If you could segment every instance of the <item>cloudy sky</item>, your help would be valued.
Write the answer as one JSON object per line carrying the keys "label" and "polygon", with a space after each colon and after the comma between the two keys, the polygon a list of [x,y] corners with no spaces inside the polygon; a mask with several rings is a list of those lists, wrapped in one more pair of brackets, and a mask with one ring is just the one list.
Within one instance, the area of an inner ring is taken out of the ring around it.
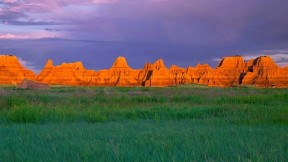
{"label": "cloudy sky", "polygon": [[14,54],[21,58],[23,64],[37,71],[43,67],[47,59],[52,58],[55,65],[64,62],[83,61],[85,67],[96,70],[110,67],[117,56],[125,56],[130,66],[134,68],[141,68],[148,61],[153,62],[159,58],[163,58],[167,66],[174,64],[184,67],[190,65],[195,66],[197,62],[208,63],[212,66],[216,65],[218,60],[224,56],[237,55],[243,55],[247,59],[261,55],[270,54],[277,63],[282,66],[288,65],[288,0],[282,0],[153,0],[0,0],[0,54]]}

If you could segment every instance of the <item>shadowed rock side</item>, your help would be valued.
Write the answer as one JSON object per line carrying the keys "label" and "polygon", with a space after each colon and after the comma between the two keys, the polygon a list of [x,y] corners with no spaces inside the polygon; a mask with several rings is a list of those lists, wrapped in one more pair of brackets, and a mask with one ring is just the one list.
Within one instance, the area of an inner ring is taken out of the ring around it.
{"label": "shadowed rock side", "polygon": [[145,74],[143,79],[142,81],[142,85],[147,86],[163,86],[174,85],[175,83],[175,77],[174,79],[171,73],[166,67],[164,63],[163,59],[158,59],[154,64],[146,63],[146,64],[143,71],[141,72]]}
{"label": "shadowed rock side", "polygon": [[[36,81],[49,84],[50,85],[70,85],[113,86],[156,86],[161,87],[182,84],[202,84],[210,86],[229,87],[235,85],[251,85],[261,87],[271,87],[288,88],[288,67],[282,68],[277,66],[270,56],[261,56],[255,59],[252,59],[245,62],[242,56],[236,56],[224,57],[219,63],[215,69],[211,68],[208,64],[197,64],[195,68],[190,66],[185,69],[174,65],[167,69],[162,58],[153,63],[146,63],[143,69],[134,70],[128,64],[125,58],[120,56],[115,61],[110,69],[99,70],[98,72],[91,70],[86,70],[81,62],[69,63],[63,63],[57,66],[54,66],[52,60],[49,60],[40,74],[36,77]],[[26,77],[32,80],[35,79],[35,75],[32,71],[24,69],[15,56],[4,56],[0,55],[0,84],[18,84]]]}
{"label": "shadowed rock side", "polygon": [[35,79],[36,75],[30,70],[25,69],[20,63],[17,58],[16,56],[10,55],[0,55],[0,84],[12,85],[16,85],[20,83],[24,78]]}
{"label": "shadowed rock side", "polygon": [[49,85],[47,84],[34,81],[30,80],[26,78],[16,87],[18,88],[25,89],[40,90],[45,90],[50,89]]}
{"label": "shadowed rock side", "polygon": [[93,77],[95,76],[95,72],[92,70],[86,70],[83,65],[82,62],[68,63],[61,63],[63,64],[57,66],[53,66],[52,60],[48,60],[44,68],[37,77],[36,80],[40,82],[45,83],[52,85],[90,85]]}

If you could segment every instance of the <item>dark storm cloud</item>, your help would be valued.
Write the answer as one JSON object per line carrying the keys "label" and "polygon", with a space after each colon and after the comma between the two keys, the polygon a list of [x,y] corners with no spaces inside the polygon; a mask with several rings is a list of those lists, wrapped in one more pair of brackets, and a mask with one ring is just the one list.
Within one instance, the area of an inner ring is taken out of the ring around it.
{"label": "dark storm cloud", "polygon": [[43,30],[50,31],[58,31],[59,32],[63,30],[59,29],[54,29],[50,28],[46,28]]}
{"label": "dark storm cloud", "polygon": [[[210,63],[215,66],[213,59],[229,55],[253,54],[266,50],[287,49],[288,39],[288,0],[282,0],[197,0],[129,0],[115,0],[111,1],[105,0],[28,0],[24,1],[10,0],[5,0],[1,7],[0,14],[1,21],[8,26],[15,26],[25,34],[25,30],[37,30],[61,33],[61,37],[68,40],[32,40],[12,48],[0,49],[0,53],[11,52],[22,55],[21,51],[27,55],[38,55],[30,58],[35,62],[42,62],[47,58],[63,61],[69,61],[80,60],[87,61],[87,66],[96,69],[110,66],[111,62],[119,55],[126,56],[131,65],[136,68],[142,67],[145,61],[154,61],[162,56],[169,66],[173,63],[183,66],[195,65],[197,61]],[[7,28],[8,34],[15,34]],[[42,29],[35,29],[35,25]],[[9,47],[9,41],[5,41]],[[281,56],[288,53],[280,53]]]}

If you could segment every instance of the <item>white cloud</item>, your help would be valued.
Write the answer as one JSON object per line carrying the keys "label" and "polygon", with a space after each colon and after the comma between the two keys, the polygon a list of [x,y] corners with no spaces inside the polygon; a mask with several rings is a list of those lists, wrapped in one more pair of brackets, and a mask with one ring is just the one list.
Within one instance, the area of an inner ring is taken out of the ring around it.
{"label": "white cloud", "polygon": [[0,33],[0,39],[33,39],[50,38],[59,38],[63,36],[58,33],[51,33],[51,34],[47,31],[43,32],[36,32],[24,34],[18,34],[4,33]]}
{"label": "white cloud", "polygon": [[24,65],[24,67],[33,71],[37,74],[40,72],[40,69],[37,69],[32,62],[24,60],[20,57],[18,57],[18,60],[23,67]]}
{"label": "white cloud", "polygon": [[288,67],[288,61],[286,62],[276,63],[281,67]]}
{"label": "white cloud", "polygon": [[23,38],[23,37],[15,35],[16,34],[4,33],[0,33],[0,39],[19,39]]}
{"label": "white cloud", "polygon": [[245,60],[248,60],[253,59],[262,55],[267,55],[271,56],[271,57],[277,64],[278,65],[282,67],[288,66],[288,50],[286,49],[274,49],[270,50],[263,50],[258,52],[259,54],[254,53],[248,54],[244,54],[244,56],[243,56]]}
{"label": "white cloud", "polygon": [[[288,66],[288,50],[284,49],[273,49],[271,50],[264,50],[257,52],[253,53],[249,53],[245,54],[242,55],[245,61],[249,60],[254,59],[260,56],[265,56],[269,55],[276,63],[279,66],[283,67]],[[213,58],[212,61],[216,61],[217,62],[221,61],[222,58]]]}
{"label": "white cloud", "polygon": [[212,61],[218,62],[221,61],[221,58],[216,58],[212,59]]}

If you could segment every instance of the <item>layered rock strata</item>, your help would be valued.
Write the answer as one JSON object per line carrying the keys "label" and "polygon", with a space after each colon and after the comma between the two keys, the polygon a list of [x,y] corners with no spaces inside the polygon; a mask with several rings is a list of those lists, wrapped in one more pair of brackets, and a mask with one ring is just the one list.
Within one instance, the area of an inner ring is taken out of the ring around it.
{"label": "layered rock strata", "polygon": [[245,65],[248,67],[247,72],[243,74],[243,78],[241,84],[244,85],[252,85],[260,87],[280,87],[278,88],[284,87],[288,87],[288,69],[286,68],[282,68],[277,66],[270,56],[261,56],[251,61],[246,63],[250,65]]}
{"label": "layered rock strata", "polygon": [[36,75],[32,71],[27,69],[22,66],[16,56],[12,55],[0,55],[0,84],[14,85],[18,84],[25,78],[31,79],[35,79]]}
{"label": "layered rock strata", "polygon": [[83,65],[82,62],[68,63],[64,63],[60,64],[62,65],[54,66],[52,60],[48,60],[44,68],[37,77],[36,81],[49,84],[50,85],[75,85],[73,86],[81,85],[90,85],[93,78],[95,76],[95,72],[92,70],[86,70]]}
{"label": "layered rock strata", "polygon": [[110,69],[107,69],[101,70],[97,72],[94,78],[93,84],[95,85],[110,86],[138,86],[142,83],[139,83],[139,72],[140,74],[141,70],[136,70],[131,68],[124,57],[121,56],[117,58]]}
{"label": "layered rock strata", "polygon": [[228,87],[238,85],[265,87],[269,87],[288,88],[288,67],[282,68],[276,65],[276,64],[270,56],[262,56],[249,60],[245,62],[242,56],[236,56],[224,57],[215,68],[211,68],[208,64],[198,64],[194,67],[181,68],[176,65],[173,65],[169,68],[166,67],[163,59],[159,59],[152,64],[148,62],[145,65],[143,69],[132,69],[128,64],[125,58],[120,56],[114,62],[111,68],[97,71],[85,69],[82,62],[68,63],[63,63],[60,65],[54,66],[52,60],[48,60],[44,68],[37,77],[32,71],[26,69],[21,65],[16,56],[8,55],[0,55],[0,84],[18,84],[25,78],[52,85],[71,85],[76,86],[80,85],[89,86],[159,86],[157,87],[171,86],[181,84],[201,84],[211,86]]}

